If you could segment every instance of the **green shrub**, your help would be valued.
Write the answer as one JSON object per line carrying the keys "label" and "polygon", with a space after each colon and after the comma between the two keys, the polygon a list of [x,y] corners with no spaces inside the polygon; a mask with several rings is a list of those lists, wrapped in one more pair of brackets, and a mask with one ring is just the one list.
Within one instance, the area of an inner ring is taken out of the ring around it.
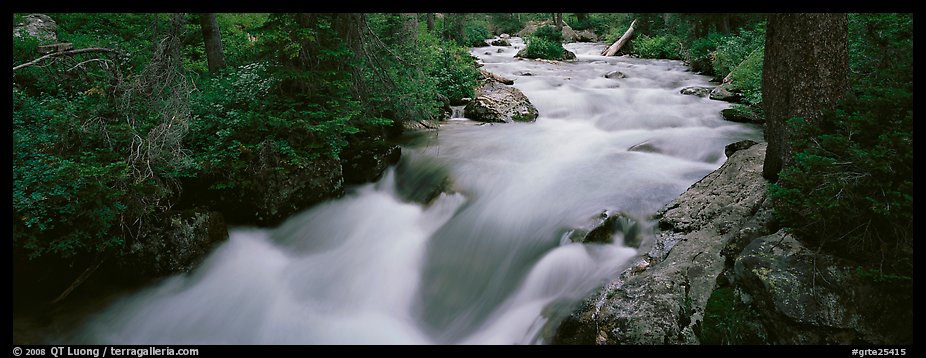
{"label": "green shrub", "polygon": [[531,35],[531,37],[536,38],[541,38],[549,41],[561,43],[563,39],[562,32],[558,30],[553,26],[549,25],[545,25],[538,28]]}
{"label": "green shrub", "polygon": [[706,303],[699,339],[702,344],[716,345],[721,344],[767,344],[767,335],[758,315],[754,308],[741,302],[736,296],[732,288],[728,287],[722,287],[714,290]]}
{"label": "green shrub", "polygon": [[719,39],[712,60],[713,73],[719,78],[723,78],[732,71],[750,55],[757,49],[764,46],[765,32],[764,23],[760,23],[752,26],[739,29],[737,34],[725,36]]}
{"label": "green shrub", "polygon": [[913,131],[912,92],[895,89],[885,90],[853,96],[812,124],[799,118],[789,121],[794,156],[792,165],[782,170],[778,183],[770,185],[770,193],[776,203],[776,213],[782,222],[802,238],[814,244],[825,246],[828,251],[893,272],[912,274],[912,263],[908,268],[900,259],[912,253],[913,215]]}
{"label": "green shrub", "polygon": [[542,26],[527,38],[527,44],[521,56],[525,58],[539,58],[553,60],[560,60],[564,59],[565,50],[562,45],[562,33],[552,26]]}
{"label": "green shrub", "polygon": [[468,21],[465,25],[465,46],[478,47],[488,46],[485,40],[492,37],[492,35],[487,28],[487,25],[483,22]]}
{"label": "green shrub", "polygon": [[764,47],[760,47],[755,50],[742,62],[732,71],[731,83],[728,88],[730,91],[741,94],[746,103],[755,107],[760,107],[762,102],[762,73],[764,54]]}
{"label": "green shrub", "polygon": [[632,40],[632,53],[644,58],[675,59],[681,59],[681,43],[678,39],[668,35],[659,35],[651,37],[645,35],[641,35]]}

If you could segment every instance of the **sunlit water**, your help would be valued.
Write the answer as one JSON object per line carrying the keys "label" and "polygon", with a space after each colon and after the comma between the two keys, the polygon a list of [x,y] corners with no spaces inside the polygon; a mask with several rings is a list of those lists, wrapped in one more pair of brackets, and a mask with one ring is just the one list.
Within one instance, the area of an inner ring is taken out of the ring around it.
{"label": "sunlit water", "polygon": [[[390,169],[379,182],[353,188],[346,196],[299,213],[276,229],[237,228],[192,274],[174,276],[124,298],[88,320],[75,334],[61,340],[78,343],[150,344],[294,344],[543,343],[554,325],[547,325],[549,317],[566,312],[585,295],[622,269],[637,250],[623,246],[619,233],[614,244],[585,245],[561,242],[563,228],[580,226],[602,210],[623,211],[642,218],[652,213],[725,161],[723,145],[742,139],[761,139],[758,129],[722,120],[718,112],[728,104],[678,93],[684,86],[709,85],[707,77],[694,75],[681,62],[597,56],[605,44],[567,44],[579,57],[575,63],[546,63],[512,58],[523,43],[515,37],[512,47],[484,47],[472,49],[489,71],[511,78],[541,112],[536,123],[477,125],[461,118],[403,148],[403,161],[445,169],[452,179],[454,194],[442,194],[428,205],[403,200],[396,188],[396,181],[424,174]],[[622,71],[626,78],[608,79],[603,76],[610,71]]]}

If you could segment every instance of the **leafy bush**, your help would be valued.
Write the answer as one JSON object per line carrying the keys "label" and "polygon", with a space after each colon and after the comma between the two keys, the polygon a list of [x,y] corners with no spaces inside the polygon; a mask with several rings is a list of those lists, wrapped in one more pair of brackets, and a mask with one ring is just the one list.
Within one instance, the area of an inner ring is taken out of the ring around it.
{"label": "leafy bush", "polygon": [[550,25],[546,25],[538,28],[531,35],[532,38],[539,38],[550,41],[557,42],[561,43],[563,39],[561,31],[557,30],[554,26]]}
{"label": "leafy bush", "polygon": [[466,49],[455,46],[449,42],[440,42],[430,47],[433,64],[428,70],[428,77],[436,81],[436,88],[438,93],[452,100],[459,100],[465,97],[473,97],[476,84],[479,73],[474,60]]}
{"label": "leafy bush", "polygon": [[765,30],[764,23],[759,23],[752,26],[741,28],[737,34],[733,35],[725,36],[719,39],[712,61],[713,73],[719,78],[723,78],[733,70],[758,48],[764,48]]}
{"label": "leafy bush", "polygon": [[681,59],[681,43],[678,39],[668,35],[659,35],[650,37],[643,34],[631,41],[632,45],[632,53],[644,58],[677,59]]}
{"label": "leafy bush", "polygon": [[520,56],[527,58],[539,58],[553,60],[560,60],[564,59],[565,50],[562,45],[562,33],[552,26],[542,26],[535,30],[527,39],[527,45]]}
{"label": "leafy bush", "polygon": [[742,62],[733,70],[729,90],[741,94],[746,103],[755,107],[760,107],[762,102],[762,73],[764,54],[764,47],[760,47],[755,50]]}
{"label": "leafy bush", "polygon": [[481,21],[468,21],[465,25],[465,46],[478,47],[488,46],[485,40],[492,37],[492,35],[489,31],[485,22]]}
{"label": "leafy bush", "polygon": [[701,343],[714,345],[723,344],[767,344],[767,335],[758,314],[752,306],[744,304],[736,297],[734,291],[729,287],[722,287],[714,290],[706,303],[701,331],[699,337]]}

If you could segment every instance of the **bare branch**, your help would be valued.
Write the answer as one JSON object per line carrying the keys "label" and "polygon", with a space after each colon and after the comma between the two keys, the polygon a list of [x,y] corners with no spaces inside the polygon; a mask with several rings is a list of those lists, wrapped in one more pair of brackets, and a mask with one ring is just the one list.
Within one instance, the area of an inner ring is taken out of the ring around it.
{"label": "bare branch", "polygon": [[33,60],[13,67],[13,71],[37,64],[47,59],[62,56],[70,56],[84,53],[101,52],[115,53],[119,53],[119,51],[113,49],[105,48],[86,48],[84,49],[72,50],[52,53],[45,55]]}

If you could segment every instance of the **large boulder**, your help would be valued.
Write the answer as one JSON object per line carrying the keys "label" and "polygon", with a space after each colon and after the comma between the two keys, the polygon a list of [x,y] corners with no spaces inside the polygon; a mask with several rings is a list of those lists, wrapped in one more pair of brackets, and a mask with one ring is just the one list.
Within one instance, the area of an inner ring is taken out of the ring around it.
{"label": "large boulder", "polygon": [[[563,52],[559,59],[554,59],[553,61],[563,60],[564,61],[572,60],[576,59],[576,54],[563,48]],[[542,59],[535,57],[527,57],[527,46],[517,52],[514,57],[517,58],[522,58],[537,59],[541,61],[545,61],[549,59]]]}
{"label": "large boulder", "polygon": [[466,118],[482,122],[491,122],[508,123],[513,121],[526,122],[533,122],[539,115],[537,110],[526,96],[519,90],[494,81],[490,81],[480,86],[476,91],[476,96],[464,109],[464,114]]}
{"label": "large boulder", "polygon": [[640,251],[645,253],[632,261],[620,275],[586,298],[577,310],[562,320],[552,343],[581,344],[694,344],[699,342],[697,335],[707,302],[725,265],[725,258],[722,251],[731,241],[746,240],[768,234],[767,220],[771,216],[757,214],[771,209],[766,197],[767,181],[761,176],[766,144],[759,144],[736,152],[718,169],[690,187],[686,192],[658,212],[660,229],[654,240],[642,243]]}
{"label": "large boulder", "polygon": [[13,36],[18,37],[26,35],[36,38],[41,42],[57,42],[57,36],[56,32],[57,28],[56,22],[49,16],[42,14],[31,14],[24,17],[21,23],[17,24],[13,29]]}
{"label": "large boulder", "polygon": [[118,256],[116,264],[123,272],[129,272],[132,278],[145,277],[157,277],[172,274],[189,272],[207,256],[216,244],[227,239],[228,233],[222,213],[197,209],[177,212],[168,212],[158,218],[159,222],[141,235],[126,243],[122,255]]}
{"label": "large boulder", "polygon": [[912,285],[881,282],[876,278],[866,277],[854,264],[806,247],[792,236],[781,230],[773,234],[756,239],[744,249],[735,262],[735,282],[757,308],[774,344],[913,344],[913,314]]}
{"label": "large boulder", "polygon": [[710,93],[709,99],[724,101],[729,102],[735,102],[739,100],[740,96],[734,93],[730,92],[727,88],[725,84],[715,87]]}
{"label": "large boulder", "polygon": [[598,42],[599,38],[593,31],[587,29],[575,32],[575,42]]}

